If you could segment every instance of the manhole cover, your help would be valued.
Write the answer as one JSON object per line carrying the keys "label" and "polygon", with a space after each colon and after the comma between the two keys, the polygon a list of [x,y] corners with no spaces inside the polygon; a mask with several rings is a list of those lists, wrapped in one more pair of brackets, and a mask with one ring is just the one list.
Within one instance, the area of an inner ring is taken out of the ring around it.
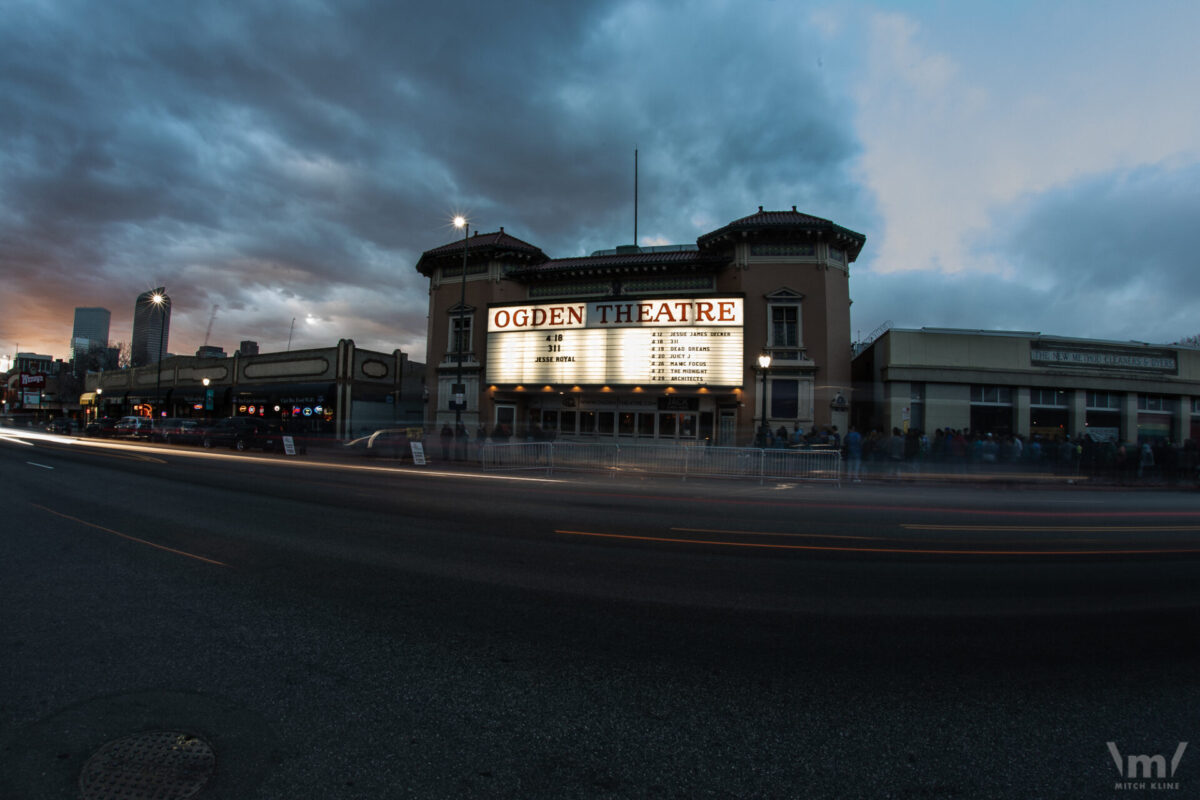
{"label": "manhole cover", "polygon": [[79,782],[83,800],[181,800],[194,796],[210,778],[215,768],[215,754],[207,742],[189,734],[175,731],[157,731],[138,734],[110,742],[97,751],[84,765]]}

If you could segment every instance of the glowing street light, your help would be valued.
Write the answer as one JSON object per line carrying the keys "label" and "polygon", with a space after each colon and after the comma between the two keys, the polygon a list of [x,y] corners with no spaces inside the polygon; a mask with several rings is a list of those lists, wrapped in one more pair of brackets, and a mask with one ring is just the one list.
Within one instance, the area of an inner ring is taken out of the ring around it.
{"label": "glowing street light", "polygon": [[465,310],[465,293],[467,266],[467,257],[469,229],[468,219],[461,215],[454,217],[453,223],[456,228],[462,228],[464,232],[464,243],[460,289],[460,295],[457,337],[457,360],[456,383],[452,392],[454,399],[456,416],[455,437],[461,439],[462,417],[462,409],[465,404],[465,386],[463,382],[463,350]]}
{"label": "glowing street light", "polygon": [[160,325],[160,333],[156,364],[156,399],[154,408],[157,413],[161,402],[161,362],[163,358],[163,340],[165,329],[165,304],[167,299],[165,293],[160,291],[156,291],[148,298],[158,309]]}
{"label": "glowing street light", "polygon": [[762,414],[758,437],[761,446],[765,446],[767,442],[768,423],[767,422],[767,409],[766,380],[772,358],[769,352],[764,351],[756,358],[762,375],[762,393],[761,408]]}

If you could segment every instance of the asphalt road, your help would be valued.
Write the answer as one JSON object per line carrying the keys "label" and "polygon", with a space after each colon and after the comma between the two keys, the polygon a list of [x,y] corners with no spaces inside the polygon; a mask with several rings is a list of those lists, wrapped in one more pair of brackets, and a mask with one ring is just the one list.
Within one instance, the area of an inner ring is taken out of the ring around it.
{"label": "asphalt road", "polygon": [[600,797],[1105,797],[1200,795],[1200,754],[1186,749],[1167,790],[1124,790],[1108,741],[1123,754],[1171,755],[1197,732],[1200,506],[1193,493],[972,488],[767,486],[629,478],[516,479],[325,462],[153,448],[98,449],[52,440],[0,441],[5,520],[0,538],[0,798],[78,797],[80,771],[102,744],[145,730],[185,731],[212,744],[217,766],[201,798]]}

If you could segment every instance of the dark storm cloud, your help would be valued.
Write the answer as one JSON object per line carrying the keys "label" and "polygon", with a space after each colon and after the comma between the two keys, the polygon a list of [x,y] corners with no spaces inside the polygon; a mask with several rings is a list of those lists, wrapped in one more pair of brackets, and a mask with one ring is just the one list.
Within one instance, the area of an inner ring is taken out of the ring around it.
{"label": "dark storm cloud", "polygon": [[251,337],[259,323],[280,339],[279,327],[311,305],[315,319],[334,319],[342,328],[318,330],[325,337],[370,335],[370,345],[388,345],[390,328],[413,348],[424,334],[425,283],[412,268],[421,252],[456,238],[447,218],[464,210],[480,230],[506,229],[559,257],[620,244],[632,239],[632,150],[641,148],[641,236],[682,243],[766,204],[833,216],[859,202],[846,168],[855,151],[845,108],[820,85],[801,18],[773,3],[750,15],[736,4],[476,3],[439,15],[405,3],[85,3],[17,6],[0,29],[0,133],[7,143],[0,155],[0,268],[15,297],[55,292],[66,340],[74,304],[111,307],[117,331],[140,290],[165,283],[174,298],[173,342],[200,338],[215,302]]}
{"label": "dark storm cloud", "polygon": [[1169,343],[1200,332],[1200,270],[1195,269],[1196,253],[1200,251],[1200,229],[1195,222],[1200,203],[1200,165],[1185,167],[1150,167],[1095,175],[1034,197],[1026,197],[998,216],[994,238],[980,244],[978,251],[1005,268],[995,274],[911,272],[882,275],[860,271],[855,276],[855,324],[872,327],[890,318],[899,328],[920,326],[1019,329],[1066,336]]}
{"label": "dark storm cloud", "polygon": [[1200,164],[1184,169],[1147,168],[1098,176],[1050,192],[1023,208],[1004,244],[1006,251],[1027,270],[1047,276],[1059,291],[1072,294],[1098,290],[1120,293],[1148,282],[1183,301],[1200,295],[1200,272],[1192,268],[1200,248],[1200,227],[1196,224],[1200,201]]}
{"label": "dark storm cloud", "polygon": [[1018,267],[1020,279],[1040,287],[1049,308],[1060,318],[1071,320],[1079,330],[1111,329],[1128,338],[1167,342],[1200,332],[1200,272],[1195,269],[1196,253],[1200,251],[1200,229],[1195,222],[1200,203],[1200,164],[1183,167],[1149,167],[1094,176],[1053,191],[1027,204],[1008,228],[1012,233],[1001,245],[1001,251]]}

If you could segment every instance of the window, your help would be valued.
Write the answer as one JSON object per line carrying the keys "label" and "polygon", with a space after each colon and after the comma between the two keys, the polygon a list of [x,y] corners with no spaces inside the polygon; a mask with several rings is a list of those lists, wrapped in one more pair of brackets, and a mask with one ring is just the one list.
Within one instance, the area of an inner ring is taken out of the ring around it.
{"label": "window", "polygon": [[655,434],[655,413],[647,412],[638,412],[637,417],[637,435],[640,437],[653,437]]}
{"label": "window", "polygon": [[1055,407],[1068,407],[1068,395],[1066,391],[1062,390],[1038,388],[1032,388],[1030,394],[1030,400],[1031,406]]}
{"label": "window", "polygon": [[771,379],[770,384],[770,394],[769,398],[770,410],[769,416],[773,419],[796,419],[800,418],[799,407],[799,382],[794,379]]}
{"label": "window", "polygon": [[1121,409],[1121,395],[1117,393],[1088,391],[1086,397],[1086,405],[1088,409]]}
{"label": "window", "polygon": [[1170,412],[1174,410],[1174,404],[1171,397],[1159,395],[1152,395],[1138,394],[1138,410],[1147,411],[1166,412]]}
{"label": "window", "polygon": [[776,348],[794,348],[799,346],[799,307],[795,305],[771,305],[770,310],[771,327],[770,334],[770,346]]}
{"label": "window", "polygon": [[766,345],[774,359],[785,361],[796,361],[804,358],[800,306],[804,298],[803,294],[787,287],[781,287],[763,296],[767,302],[766,332]]}
{"label": "window", "polygon": [[673,438],[676,433],[676,419],[677,415],[672,413],[663,413],[659,415],[659,436],[662,438]]}
{"label": "window", "polygon": [[461,340],[461,352],[468,353],[472,351],[472,315],[468,313],[461,316],[455,313],[451,316],[450,325],[450,334],[448,342],[448,353],[458,353]]}
{"label": "window", "polygon": [[982,386],[976,385],[971,387],[971,403],[976,404],[1005,405],[1012,405],[1012,394],[1011,387],[995,386]]}

